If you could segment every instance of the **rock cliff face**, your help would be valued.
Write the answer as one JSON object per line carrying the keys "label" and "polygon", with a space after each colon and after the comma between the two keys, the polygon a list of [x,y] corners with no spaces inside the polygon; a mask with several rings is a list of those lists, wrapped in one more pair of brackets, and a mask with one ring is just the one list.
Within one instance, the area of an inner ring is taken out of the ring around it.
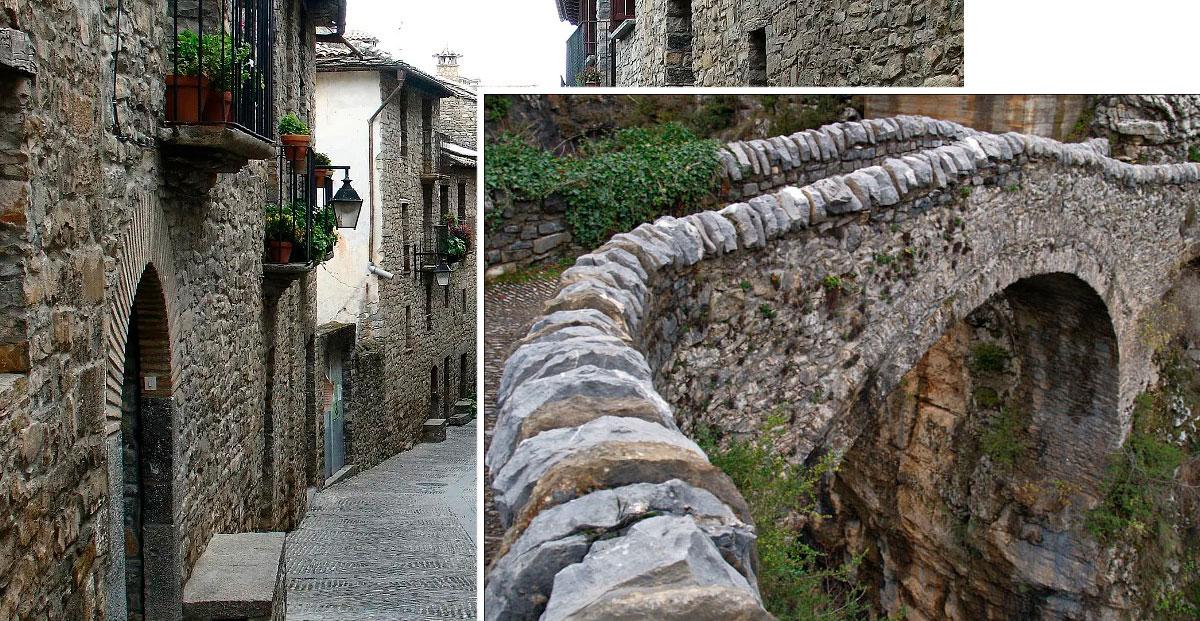
{"label": "rock cliff face", "polygon": [[1097,504],[1106,457],[1118,441],[1116,409],[1116,339],[1102,301],[1081,281],[1062,274],[1019,281],[950,329],[906,376],[881,409],[869,408],[867,431],[853,444],[828,492],[834,519],[813,530],[826,549],[864,555],[861,579],[878,586],[878,605],[890,614],[906,611],[909,619],[1103,618],[1125,607],[1124,590],[1111,584],[1103,553],[1083,528],[1086,511]]}

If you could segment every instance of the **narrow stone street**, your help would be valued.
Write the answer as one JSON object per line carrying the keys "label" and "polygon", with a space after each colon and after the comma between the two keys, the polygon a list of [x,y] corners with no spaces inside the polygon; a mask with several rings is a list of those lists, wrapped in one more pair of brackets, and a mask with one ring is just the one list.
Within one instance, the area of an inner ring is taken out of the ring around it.
{"label": "narrow stone street", "polygon": [[287,619],[296,621],[453,620],[476,619],[475,531],[476,527],[476,422],[460,427],[448,427],[445,442],[421,444],[343,482],[332,485],[316,495],[307,516],[287,540]]}
{"label": "narrow stone street", "polygon": [[[504,362],[507,358],[514,343],[525,335],[534,319],[541,315],[543,303],[552,297],[557,289],[557,276],[513,284],[488,285],[484,292],[485,322],[484,330],[485,452],[489,446],[495,421],[494,403]],[[490,492],[485,483],[485,510],[484,527],[485,567],[490,564],[494,553],[504,535]]]}

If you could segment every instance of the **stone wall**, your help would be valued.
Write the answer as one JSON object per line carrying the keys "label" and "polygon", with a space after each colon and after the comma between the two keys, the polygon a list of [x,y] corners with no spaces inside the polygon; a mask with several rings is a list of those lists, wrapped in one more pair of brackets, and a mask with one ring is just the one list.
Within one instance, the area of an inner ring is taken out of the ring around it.
{"label": "stone wall", "polygon": [[[163,557],[175,560],[172,590],[179,590],[212,533],[289,528],[304,510],[304,424],[310,414],[311,361],[305,348],[312,335],[312,283],[304,280],[279,293],[278,316],[267,316],[262,281],[262,206],[275,190],[274,161],[252,163],[235,174],[220,174],[208,195],[196,196],[193,188],[214,181],[195,174],[195,162],[160,151],[170,19],[161,5],[125,6],[118,35],[116,5],[92,1],[71,3],[21,3],[0,15],[0,25],[28,32],[37,73],[31,80],[0,72],[6,102],[1,175],[8,187],[0,231],[3,254],[0,348],[20,332],[19,318],[29,345],[28,369],[2,368],[0,417],[12,425],[0,447],[3,464],[0,502],[0,617],[89,619],[125,617],[125,534],[122,527],[121,401],[127,333],[134,293],[144,273],[158,275],[164,303],[151,319],[166,323],[160,391],[171,397],[164,428],[170,433],[173,529]],[[312,106],[312,29],[298,0],[278,0],[275,15],[283,38],[276,47],[277,111],[294,110],[305,118]],[[10,236],[22,240],[21,255],[11,253]]]}
{"label": "stone wall", "polygon": [[1080,126],[1081,119],[1086,122],[1093,104],[1091,95],[941,95],[871,94],[855,97],[864,117],[888,117],[903,113],[926,116],[956,122],[981,131],[1000,133],[1011,131],[1048,137],[1060,140],[1080,140],[1087,137],[1088,129],[1085,122]]}
{"label": "stone wall", "polygon": [[[383,406],[368,411],[360,410],[347,418],[347,461],[366,468],[410,447],[419,440],[425,420],[444,417],[459,396],[459,360],[464,353],[474,360],[475,344],[475,249],[456,268],[448,288],[437,287],[432,274],[421,273],[415,252],[419,250],[431,225],[441,222],[443,199],[447,210],[457,217],[460,195],[465,201],[466,222],[475,222],[475,185],[473,179],[463,187],[471,173],[452,175],[450,170],[440,169],[441,177],[422,179],[422,100],[433,102],[433,133],[442,132],[446,111],[436,96],[410,84],[380,116],[381,147],[376,161],[382,207],[381,263],[396,275],[393,280],[380,280],[380,310],[371,323],[380,327],[362,338],[375,339],[373,346],[381,357]],[[397,85],[392,78],[382,80],[382,93],[391,93]],[[431,375],[436,368],[438,386],[433,390]],[[409,137],[409,145],[402,144],[402,136]],[[456,121],[465,128],[464,118]]]}
{"label": "stone wall", "polygon": [[[786,184],[803,184],[832,175],[882,163],[885,159],[949,143],[975,131],[955,123],[913,116],[899,116],[889,118],[837,123],[784,136],[727,143],[718,153],[721,163],[718,173],[719,184],[713,200],[716,204],[755,196]],[[552,196],[540,201],[509,201],[506,196],[492,196],[486,209],[503,208],[500,228],[489,232],[486,245],[489,274],[503,273],[518,266],[538,265],[572,258],[585,249],[574,243],[566,217],[567,205],[559,196]]]}
{"label": "stone wall", "polygon": [[[766,414],[783,412],[792,423],[784,445],[800,460],[824,452],[843,453],[911,369],[952,327],[1012,284],[1045,274],[1068,275],[1106,306],[1119,359],[1110,352],[1115,397],[1096,414],[1041,419],[1039,426],[1070,437],[1071,425],[1110,432],[1077,434],[1079,455],[1055,466],[1096,462],[1127,434],[1134,396],[1152,380],[1149,350],[1138,336],[1140,322],[1196,248],[1195,194],[1200,165],[1135,166],[1109,159],[1104,141],[1070,145],[1035,136],[972,134],[946,145],[728,206],[678,219],[666,217],[615,237],[562,274],[560,291],[506,363],[497,396],[497,425],[487,460],[505,537],[490,573],[485,606],[489,619],[564,618],[573,614],[656,616],[663,609],[710,612],[722,605],[720,618],[763,618],[754,579],[753,527],[740,494],[683,433],[703,421],[732,434],[753,434]],[[1048,612],[1086,605],[1091,612],[1121,610],[1123,585],[1101,575],[1102,560],[1077,568],[1087,591],[1114,593],[1104,602],[1037,570],[1020,574]],[[1078,562],[1100,552],[1093,541],[1081,540],[1078,555],[1059,556],[1056,544],[1007,547],[1024,569],[1055,561]],[[630,592],[624,585],[652,583],[658,572],[685,559],[689,572],[667,586]],[[942,611],[956,619],[972,609]]]}
{"label": "stone wall", "polygon": [[[627,38],[615,42],[616,85],[658,86],[684,83],[683,66],[673,54],[691,55],[695,86],[747,86],[761,80],[763,86],[846,86],[869,85],[910,86],[957,86],[963,83],[963,2],[959,0],[912,1],[859,3],[831,0],[816,3],[719,0],[651,0],[639,4],[636,26]],[[677,37],[684,30],[667,15],[687,14],[689,4],[692,36],[690,48]],[[752,55],[765,53],[765,65],[757,68],[760,77],[752,80]],[[766,45],[757,51],[752,41],[756,37]]]}
{"label": "stone wall", "polygon": [[441,131],[449,138],[450,142],[469,149],[476,149],[478,144],[477,135],[477,99],[475,94],[457,87],[453,87],[456,94],[441,101]]}
{"label": "stone wall", "polygon": [[1114,158],[1143,163],[1156,163],[1200,160],[1200,95],[1110,95],[1098,97],[1091,129],[1097,134],[1108,138],[1113,146]]}

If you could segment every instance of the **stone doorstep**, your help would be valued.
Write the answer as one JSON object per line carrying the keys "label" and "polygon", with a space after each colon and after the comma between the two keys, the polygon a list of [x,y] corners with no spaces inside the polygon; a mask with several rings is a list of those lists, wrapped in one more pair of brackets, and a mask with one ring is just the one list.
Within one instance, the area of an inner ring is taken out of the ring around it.
{"label": "stone doorstep", "polygon": [[253,621],[267,621],[280,616],[285,602],[286,572],[284,562],[285,532],[263,532],[261,533],[217,534],[212,537],[185,585],[182,604],[184,621],[214,621],[220,619],[247,619]]}
{"label": "stone doorstep", "polygon": [[446,436],[447,419],[438,418],[440,419],[429,419],[423,424],[422,433],[422,441],[426,442],[439,443],[445,440]]}
{"label": "stone doorstep", "polygon": [[358,468],[356,464],[346,464],[329,478],[325,480],[324,485],[325,488],[348,479],[358,473]]}
{"label": "stone doorstep", "polygon": [[453,426],[464,426],[475,418],[476,410],[476,405],[469,401],[459,401],[454,404],[454,414],[449,420],[449,424]]}

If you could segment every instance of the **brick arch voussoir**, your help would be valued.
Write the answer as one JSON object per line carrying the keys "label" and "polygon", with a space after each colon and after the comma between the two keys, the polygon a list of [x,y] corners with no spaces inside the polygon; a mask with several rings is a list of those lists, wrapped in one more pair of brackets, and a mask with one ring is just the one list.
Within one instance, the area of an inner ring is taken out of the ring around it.
{"label": "brick arch voussoir", "polygon": [[109,308],[105,323],[106,343],[106,419],[119,421],[129,325],[138,288],[148,269],[153,269],[158,279],[166,315],[170,368],[170,374],[165,380],[172,392],[179,376],[178,335],[177,281],[167,222],[161,208],[153,201],[140,201],[129,224],[124,232],[118,247],[116,265],[109,275]]}

